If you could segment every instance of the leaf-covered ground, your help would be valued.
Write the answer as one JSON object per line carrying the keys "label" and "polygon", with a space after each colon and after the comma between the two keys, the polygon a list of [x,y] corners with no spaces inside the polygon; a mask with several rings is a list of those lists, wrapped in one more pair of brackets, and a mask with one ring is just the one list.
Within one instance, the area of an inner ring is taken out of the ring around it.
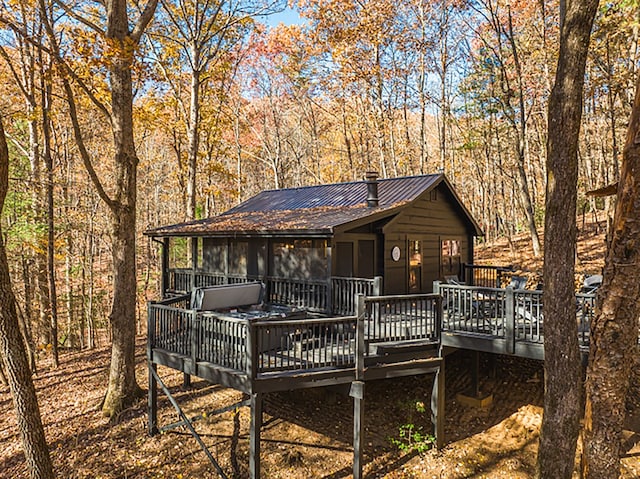
{"label": "leaf-covered ground", "polygon": [[[487,356],[482,357],[482,392],[495,396],[492,405],[484,409],[465,407],[456,401],[455,394],[469,390],[469,353],[459,352],[447,357],[446,447],[440,451],[429,451],[421,456],[414,452],[401,452],[389,439],[399,437],[399,427],[407,423],[427,431],[429,427],[429,397],[433,378],[429,375],[368,383],[366,394],[366,476],[372,478],[525,478],[532,477],[542,410],[542,370],[540,362],[498,356],[494,362]],[[111,424],[97,410],[107,376],[109,348],[104,347],[94,351],[64,353],[61,368],[54,370],[43,367],[35,379],[46,432],[58,477],[65,478],[218,478],[213,467],[188,433],[180,429],[151,438],[146,434],[146,400],[142,399]],[[352,401],[345,393],[335,387],[267,395],[262,447],[263,478],[345,478],[351,475]],[[239,409],[196,422],[196,428],[229,477],[248,477],[248,408]],[[190,389],[182,390],[182,375],[161,367],[160,373],[187,414],[192,416],[233,404],[242,398],[238,392],[196,381]],[[0,477],[8,479],[27,477],[8,387],[0,388]],[[625,477],[640,477],[640,449],[637,436],[628,431],[626,438],[627,457],[623,462]],[[160,394],[160,420],[163,425],[174,422],[177,416],[166,398]],[[138,370],[140,383],[145,386],[144,338],[140,338],[138,343]],[[639,431],[640,410],[631,401],[629,425]],[[632,394],[639,394],[637,385]]]}
{"label": "leaf-covered ground", "polygon": [[[542,363],[515,358],[482,356],[482,393],[493,394],[493,404],[483,409],[462,406],[455,396],[470,389],[470,353],[458,352],[446,358],[446,448],[420,455],[414,451],[401,451],[391,439],[399,440],[399,427],[409,424],[426,432],[430,427],[430,395],[433,377],[428,375],[367,383],[366,395],[365,473],[368,478],[532,478],[543,403]],[[102,397],[108,373],[109,347],[103,346],[93,351],[63,352],[61,368],[52,370],[44,357],[35,379],[43,419],[58,478],[216,478],[217,473],[193,438],[181,428],[150,439],[146,430],[146,399],[142,399],[110,424],[96,408]],[[262,443],[263,478],[346,478],[351,476],[352,453],[352,402],[342,389],[325,388],[267,395]],[[228,477],[248,478],[248,409],[244,407],[199,421],[194,425]],[[182,374],[160,367],[159,372],[189,417],[228,406],[243,399],[239,392],[197,381],[188,389],[182,389]],[[0,479],[27,478],[8,386],[0,386]],[[542,269],[541,260],[532,259],[524,236],[509,245],[506,241],[478,249],[478,258],[486,263],[515,265],[517,269],[533,275]],[[623,477],[640,478],[640,380],[635,376],[629,398]],[[581,232],[579,272],[593,274],[601,271],[605,235],[596,232],[593,224]],[[138,338],[138,378],[143,388],[147,386],[144,339]],[[176,413],[165,396],[160,394],[160,424],[177,421]]]}

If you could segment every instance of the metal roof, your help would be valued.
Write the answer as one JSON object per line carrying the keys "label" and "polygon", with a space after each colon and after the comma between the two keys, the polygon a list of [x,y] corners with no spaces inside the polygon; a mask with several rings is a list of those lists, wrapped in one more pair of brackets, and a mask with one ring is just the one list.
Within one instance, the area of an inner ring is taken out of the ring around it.
{"label": "metal roof", "polygon": [[[442,174],[383,179],[378,179],[378,192],[379,204],[375,207],[367,207],[367,182],[361,181],[264,191],[217,217],[166,226],[149,230],[144,233],[150,236],[174,236],[239,235],[256,236],[280,234],[311,235],[331,235],[336,227],[347,224],[360,219],[369,218],[373,221],[392,215],[398,208],[411,202],[443,181],[451,188],[448,182]],[[473,225],[478,226],[462,204],[463,211]]]}
{"label": "metal roof", "polygon": [[[264,191],[241,204],[227,211],[224,215],[253,211],[298,210],[320,207],[348,207],[366,204],[367,194],[367,185],[365,181],[352,182]],[[383,179],[378,179],[378,189],[379,207],[384,208],[412,200],[435,184],[437,180],[441,179],[443,175],[428,175]]]}

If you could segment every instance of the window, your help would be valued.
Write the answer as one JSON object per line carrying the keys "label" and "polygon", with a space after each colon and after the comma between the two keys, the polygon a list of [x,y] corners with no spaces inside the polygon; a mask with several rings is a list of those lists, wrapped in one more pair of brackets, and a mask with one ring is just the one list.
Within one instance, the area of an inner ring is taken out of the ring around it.
{"label": "window", "polygon": [[408,253],[409,259],[409,293],[422,292],[422,258],[421,241],[417,240],[410,240],[409,243]]}
{"label": "window", "polygon": [[461,244],[459,240],[449,239],[441,241],[441,277],[447,276],[460,275],[461,269]]}

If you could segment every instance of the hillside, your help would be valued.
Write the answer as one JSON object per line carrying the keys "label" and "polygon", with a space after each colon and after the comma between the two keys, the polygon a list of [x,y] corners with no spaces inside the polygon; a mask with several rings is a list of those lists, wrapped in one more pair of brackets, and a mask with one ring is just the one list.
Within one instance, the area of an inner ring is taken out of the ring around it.
{"label": "hillside", "polygon": [[[420,455],[416,450],[402,450],[392,440],[400,440],[399,427],[409,424],[426,432],[430,429],[429,401],[433,379],[431,375],[367,382],[366,398],[365,471],[367,478],[433,478],[456,479],[475,477],[523,479],[533,477],[543,402],[543,371],[541,362],[504,356],[482,355],[481,391],[494,396],[493,404],[483,409],[466,407],[455,400],[456,394],[470,389],[470,353],[459,351],[446,358],[446,447],[440,451],[431,450]],[[64,352],[60,369],[50,369],[47,357],[41,360],[41,369],[35,378],[44,425],[58,476],[71,479],[90,478],[114,479],[119,478],[216,478],[215,470],[189,433],[180,428],[153,438],[146,434],[146,397],[109,424],[97,409],[108,375],[109,348],[104,346],[92,351]],[[263,478],[347,478],[351,476],[352,445],[352,401],[345,393],[331,387],[267,395],[262,447]],[[197,422],[195,427],[228,476],[235,478],[247,478],[249,409],[241,408],[218,416],[209,416]],[[189,417],[231,405],[242,399],[241,393],[198,380],[187,390],[181,388],[182,374],[160,367],[158,371]],[[0,416],[6,419],[0,425],[0,479],[27,478],[8,387],[0,387]],[[640,478],[640,382],[636,378],[630,395],[623,467],[623,478]],[[528,259],[526,237],[513,240],[514,250],[505,242],[477,249],[482,262],[511,264],[532,274],[541,270],[541,262]],[[585,230],[581,235],[580,252],[582,273],[598,272],[602,262],[604,237]],[[145,338],[139,336],[137,347],[137,373],[141,387],[147,387]],[[177,415],[165,396],[159,393],[160,424],[176,422]]]}

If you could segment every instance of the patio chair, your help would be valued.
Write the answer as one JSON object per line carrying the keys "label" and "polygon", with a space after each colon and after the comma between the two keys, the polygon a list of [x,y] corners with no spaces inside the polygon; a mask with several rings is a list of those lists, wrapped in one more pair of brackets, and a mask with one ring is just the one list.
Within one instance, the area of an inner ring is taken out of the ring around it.
{"label": "patio chair", "polygon": [[601,285],[603,280],[603,276],[598,274],[587,276],[584,280],[583,285],[579,292],[586,294],[594,294]]}
{"label": "patio chair", "polygon": [[509,287],[513,288],[515,290],[521,290],[525,289],[527,284],[528,278],[527,278],[523,276],[512,276],[512,278],[508,286]]}

